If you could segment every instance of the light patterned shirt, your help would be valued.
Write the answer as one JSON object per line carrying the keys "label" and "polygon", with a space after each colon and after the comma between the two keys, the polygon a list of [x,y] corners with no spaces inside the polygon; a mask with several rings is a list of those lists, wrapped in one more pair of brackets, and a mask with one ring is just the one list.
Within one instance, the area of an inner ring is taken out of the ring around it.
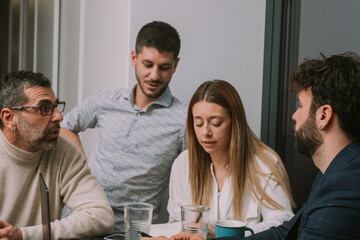
{"label": "light patterned shirt", "polygon": [[185,137],[186,115],[186,106],[173,96],[169,88],[155,101],[144,110],[140,110],[133,102],[135,86],[133,89],[122,89],[104,90],[89,98],[82,104],[76,107],[65,116],[61,126],[77,133],[96,126],[99,130],[97,142],[89,161],[90,169],[106,192],[115,214],[115,232],[124,231],[123,222],[123,207],[125,203],[134,202],[146,202],[154,205],[153,222],[157,220],[162,197],[167,187],[172,164],[174,160],[187,146]]}

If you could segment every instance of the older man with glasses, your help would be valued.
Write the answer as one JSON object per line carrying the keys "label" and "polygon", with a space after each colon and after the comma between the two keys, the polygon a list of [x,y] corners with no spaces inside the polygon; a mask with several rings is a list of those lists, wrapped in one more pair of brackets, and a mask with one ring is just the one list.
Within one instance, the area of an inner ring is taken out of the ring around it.
{"label": "older man with glasses", "polygon": [[[114,224],[114,214],[101,187],[91,174],[84,157],[80,150],[68,141],[59,136],[60,123],[63,119],[61,114],[65,107],[65,102],[59,101],[51,88],[51,82],[43,74],[26,71],[18,71],[4,74],[0,78],[0,106],[1,110],[0,133],[0,239],[42,239],[42,233],[39,182],[39,172],[43,175],[46,183],[49,187],[51,228],[54,239],[66,239],[81,238],[107,234],[112,232]],[[61,220],[62,210],[65,204],[72,210],[72,214]]]}

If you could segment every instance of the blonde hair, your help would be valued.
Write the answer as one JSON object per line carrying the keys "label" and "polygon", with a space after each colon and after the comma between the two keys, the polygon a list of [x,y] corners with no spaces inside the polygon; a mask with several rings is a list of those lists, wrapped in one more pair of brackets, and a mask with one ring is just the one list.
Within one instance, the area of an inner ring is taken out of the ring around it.
{"label": "blonde hair", "polygon": [[[274,209],[283,209],[283,207],[271,198],[261,186],[261,177],[266,177],[275,181],[282,187],[293,206],[295,205],[291,194],[289,179],[283,164],[279,156],[259,139],[255,135],[247,124],[244,108],[241,100],[235,88],[227,82],[222,80],[212,80],[204,83],[196,90],[191,99],[188,107],[187,124],[186,130],[188,141],[189,163],[189,176],[192,193],[193,203],[209,206],[212,200],[212,180],[210,168],[211,162],[210,156],[201,146],[198,142],[195,134],[192,109],[197,102],[202,101],[215,103],[225,108],[231,116],[231,133],[229,149],[229,161],[228,174],[231,179],[233,194],[233,207],[235,215],[235,219],[241,220],[242,212],[243,200],[246,195],[252,193],[259,202],[265,206]],[[271,174],[263,173],[257,161],[257,156],[268,169]],[[277,161],[273,160],[276,156]]]}

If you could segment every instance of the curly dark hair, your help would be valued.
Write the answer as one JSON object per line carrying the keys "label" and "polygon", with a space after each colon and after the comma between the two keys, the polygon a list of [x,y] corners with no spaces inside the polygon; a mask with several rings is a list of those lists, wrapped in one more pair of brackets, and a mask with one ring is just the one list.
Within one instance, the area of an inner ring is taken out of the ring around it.
{"label": "curly dark hair", "polygon": [[173,59],[177,59],[179,54],[181,41],[177,30],[170,25],[164,22],[158,21],[155,21],[148,23],[141,28],[137,36],[135,47],[137,54],[141,53],[144,46],[153,48],[157,49],[160,53],[163,52],[168,52],[173,53]]}
{"label": "curly dark hair", "polygon": [[[13,106],[22,105],[28,101],[28,97],[24,93],[24,89],[31,87],[38,86],[47,88],[51,88],[51,83],[49,79],[40,73],[35,73],[31,71],[13,71],[15,72],[5,73],[0,76],[0,110],[4,108]],[[3,123],[0,117],[0,128],[3,129]]]}
{"label": "curly dark hair", "polygon": [[345,53],[326,57],[322,54],[320,59],[307,59],[290,75],[290,90],[295,93],[299,93],[303,89],[311,88],[313,99],[312,105],[310,111],[315,112],[317,108],[328,103],[333,109],[334,113],[338,116],[340,128],[350,137],[359,138],[360,136],[360,58],[355,52],[347,52]]}

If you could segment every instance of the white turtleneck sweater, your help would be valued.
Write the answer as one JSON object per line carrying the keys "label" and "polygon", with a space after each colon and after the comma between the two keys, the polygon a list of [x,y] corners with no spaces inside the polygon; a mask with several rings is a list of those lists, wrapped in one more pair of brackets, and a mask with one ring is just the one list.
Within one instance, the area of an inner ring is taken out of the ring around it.
{"label": "white turtleneck sweater", "polygon": [[[43,150],[33,153],[22,150],[9,143],[0,129],[0,219],[9,223],[21,229],[24,240],[31,239],[42,239],[42,234],[39,181],[39,173],[41,172],[49,189],[50,205],[50,214],[53,239],[70,239],[103,235],[113,232],[114,215],[104,192],[88,168],[85,159],[80,150],[64,138],[59,137],[57,147],[52,150]],[[61,219],[64,203],[73,211],[68,217]]]}

